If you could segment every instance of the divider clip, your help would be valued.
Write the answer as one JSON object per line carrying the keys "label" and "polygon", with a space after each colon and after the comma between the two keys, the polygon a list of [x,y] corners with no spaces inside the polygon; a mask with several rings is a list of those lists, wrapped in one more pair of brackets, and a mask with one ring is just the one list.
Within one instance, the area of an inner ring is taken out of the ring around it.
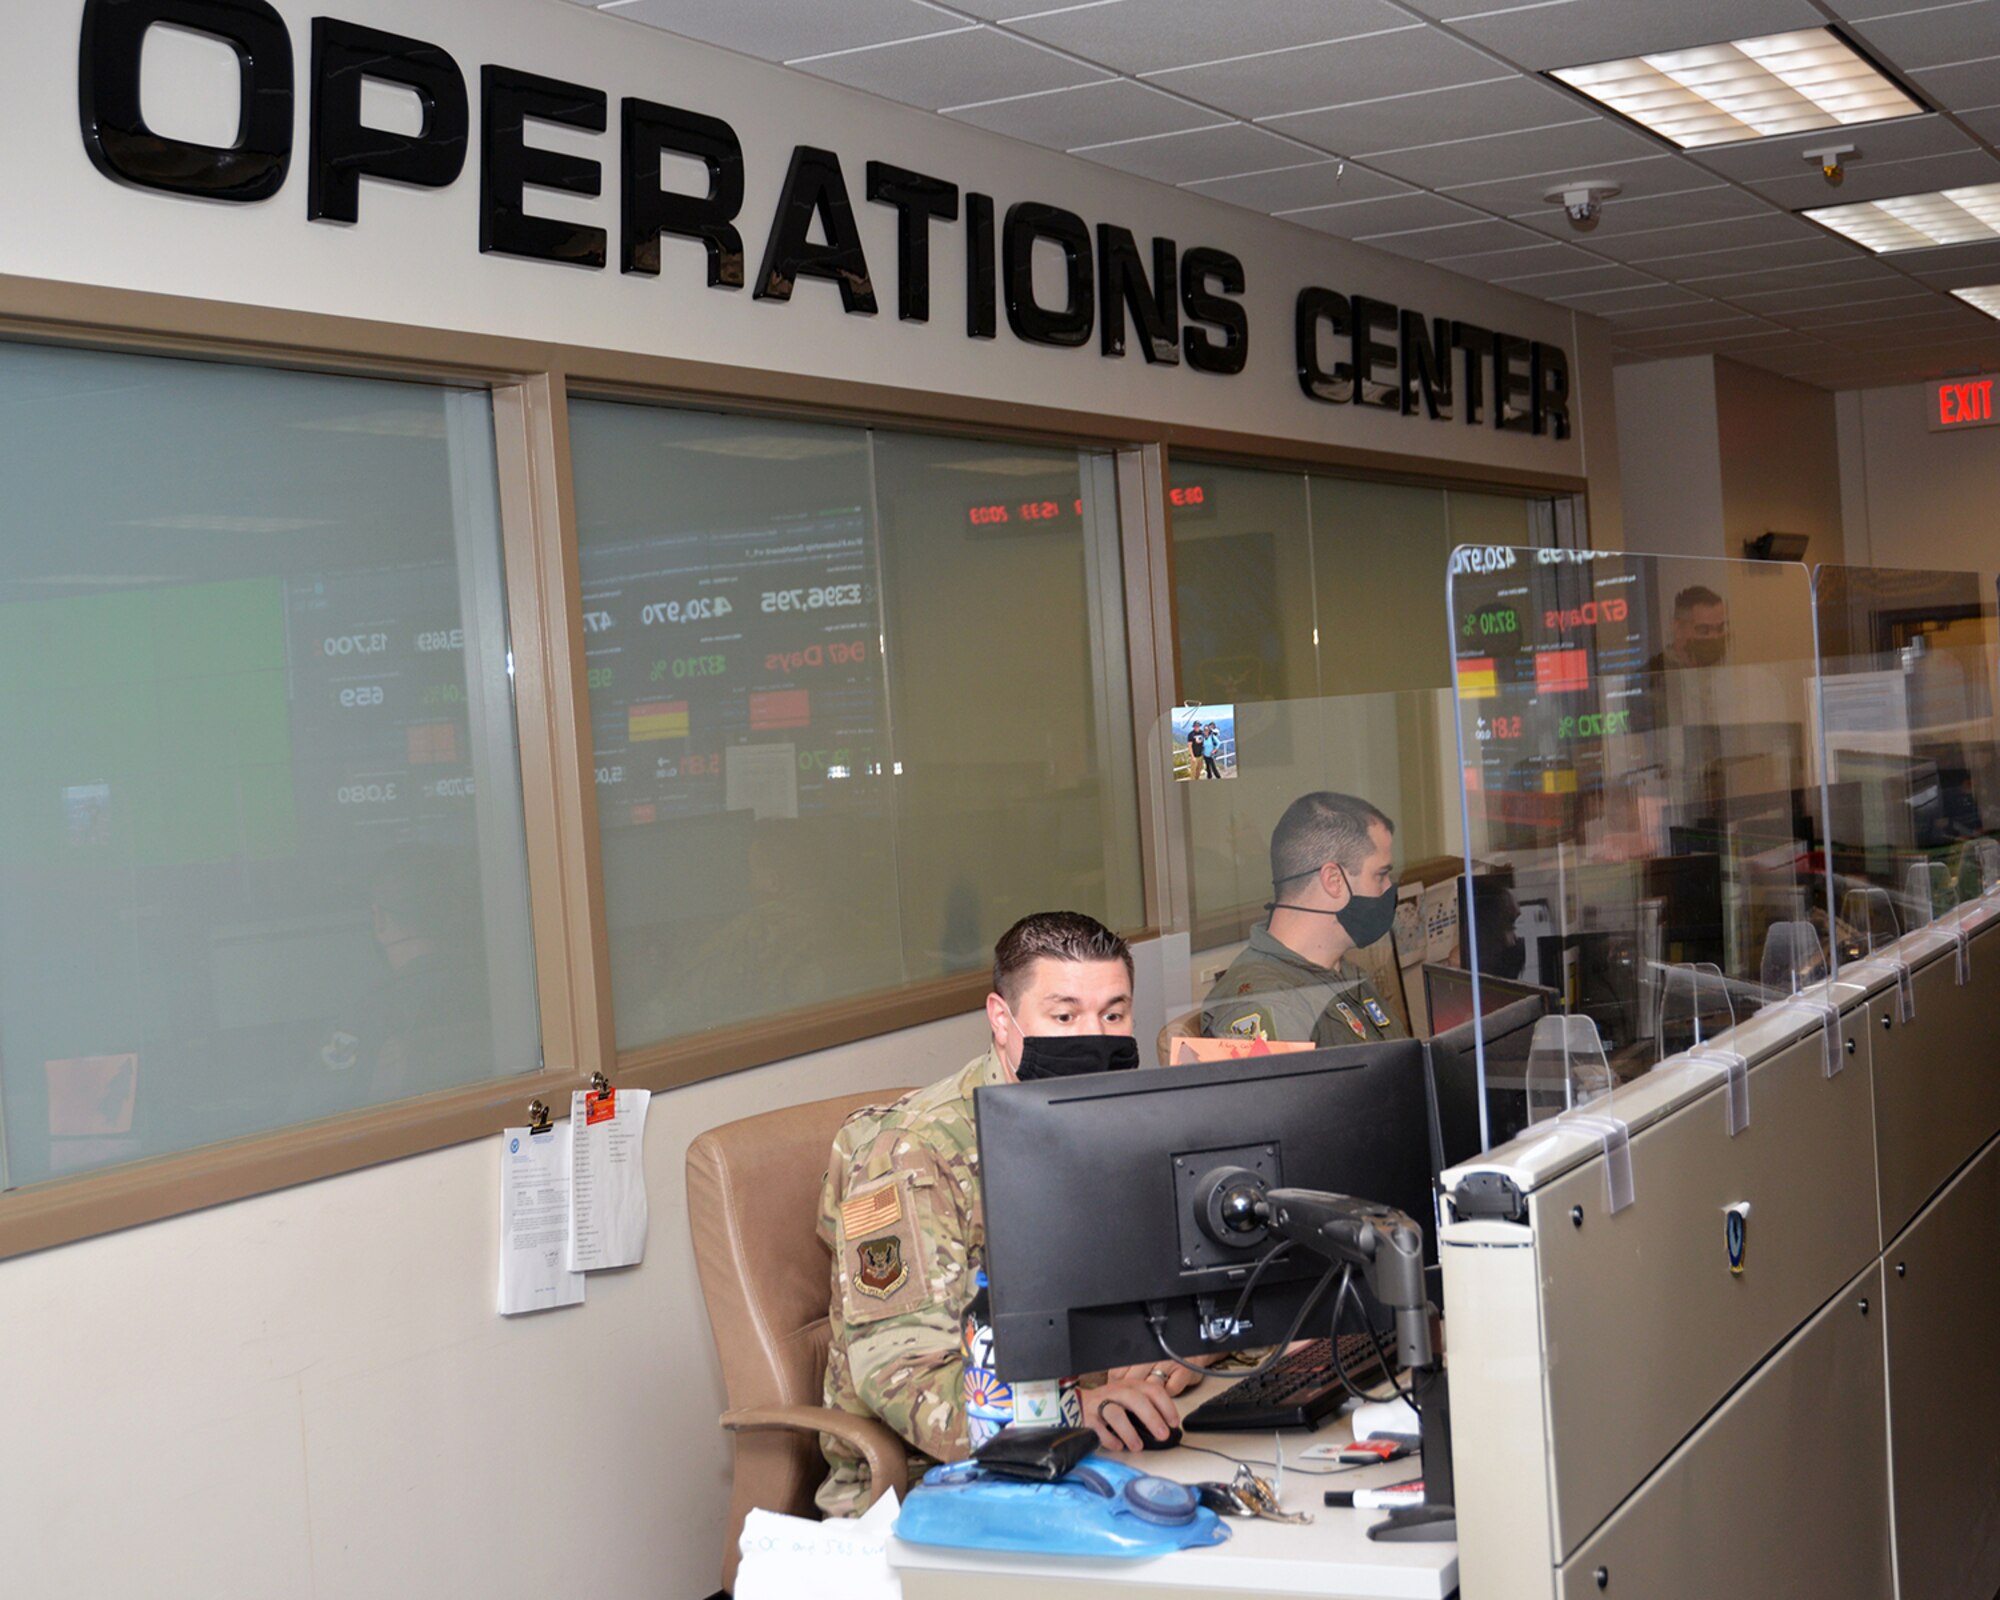
{"label": "divider clip", "polygon": [[1635,1202],[1635,1186],[1630,1151],[1630,1128],[1623,1119],[1602,1111],[1581,1110],[1564,1113],[1560,1120],[1567,1124],[1597,1135],[1604,1151],[1609,1213],[1614,1215]]}
{"label": "divider clip", "polygon": [[1815,999],[1795,993],[1770,1009],[1779,1011],[1804,1010],[1820,1015],[1823,1053],[1823,1076],[1829,1079],[1839,1074],[1844,1068],[1843,1050],[1839,1030],[1840,1007],[1830,999]]}
{"label": "divider clip", "polygon": [[1734,1138],[1750,1124],[1750,1108],[1748,1087],[1748,1061],[1742,1054],[1712,1045],[1702,1045],[1687,1053],[1685,1059],[1692,1064],[1723,1072],[1727,1078],[1725,1104],[1728,1137]]}

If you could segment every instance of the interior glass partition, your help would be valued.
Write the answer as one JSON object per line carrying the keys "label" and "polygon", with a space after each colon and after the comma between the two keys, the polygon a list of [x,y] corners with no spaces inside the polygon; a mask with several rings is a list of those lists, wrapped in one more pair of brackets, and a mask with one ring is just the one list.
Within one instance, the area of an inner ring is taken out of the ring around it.
{"label": "interior glass partition", "polygon": [[1814,681],[1823,758],[1835,962],[1858,960],[1897,935],[1914,931],[1993,887],[2000,852],[2000,749],[1994,723],[1995,687],[2000,658],[1993,574],[1826,566],[1813,572],[1820,669]]}
{"label": "interior glass partition", "polygon": [[1486,983],[1539,986],[1570,1022],[1544,1045],[1558,1062],[1553,1091],[1526,1049],[1504,1062],[1485,1051],[1486,1138],[1498,1144],[1542,1116],[1576,1106],[1828,976],[1832,936],[1824,866],[1826,831],[1813,730],[1814,612],[1811,578],[1803,565],[1471,546],[1454,552],[1449,583],[1467,870],[1474,884],[1468,963]]}
{"label": "interior glass partition", "polygon": [[9,488],[0,546],[0,1189],[153,1158],[539,1068],[541,1059],[491,397],[485,391],[150,356],[10,345],[0,349],[0,473]]}
{"label": "interior glass partition", "polygon": [[983,969],[997,937],[1023,914],[1067,906],[1129,931],[1144,920],[1114,469],[1109,453],[577,398],[570,405],[584,633],[616,1039],[628,1051]]}
{"label": "interior glass partition", "polygon": [[[1273,839],[1291,807],[1316,795],[1353,796],[1388,819],[1390,886],[1397,894],[1394,932],[1363,941],[1339,959],[1343,969],[1365,977],[1399,1029],[1428,1033],[1422,970],[1428,951],[1420,930],[1429,911],[1438,962],[1458,962],[1457,880],[1462,870],[1450,696],[1441,690],[1182,707],[1154,725],[1149,755],[1167,784],[1162,858],[1182,877],[1188,899],[1197,973],[1218,971],[1269,924],[1272,905],[1311,899],[1308,883],[1284,880],[1295,863]],[[1297,938],[1307,944],[1326,917],[1304,912]],[[1306,842],[1289,851],[1303,862],[1316,848]],[[1326,1042],[1344,1043],[1350,1035],[1331,1028]],[[1308,827],[1340,829],[1324,819]]]}

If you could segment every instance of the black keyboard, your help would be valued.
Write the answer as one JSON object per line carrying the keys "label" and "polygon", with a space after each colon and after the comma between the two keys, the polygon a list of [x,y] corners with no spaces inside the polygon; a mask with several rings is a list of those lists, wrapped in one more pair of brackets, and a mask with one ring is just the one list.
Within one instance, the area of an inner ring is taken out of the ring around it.
{"label": "black keyboard", "polygon": [[[1331,1341],[1320,1338],[1285,1356],[1265,1372],[1242,1381],[1201,1404],[1181,1419],[1186,1432],[1248,1432],[1275,1429],[1313,1429],[1336,1411],[1348,1394],[1334,1363]],[[1392,1335],[1347,1333],[1339,1336],[1341,1365],[1358,1388],[1383,1376],[1394,1353]]]}

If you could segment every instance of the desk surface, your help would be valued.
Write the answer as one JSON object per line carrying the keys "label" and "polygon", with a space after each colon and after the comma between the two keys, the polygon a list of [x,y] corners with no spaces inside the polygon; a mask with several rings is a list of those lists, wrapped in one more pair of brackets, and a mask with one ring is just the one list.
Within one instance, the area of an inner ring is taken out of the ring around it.
{"label": "desk surface", "polygon": [[[905,1600],[996,1600],[1016,1594],[1049,1600],[1075,1595],[1111,1599],[1136,1587],[1161,1600],[1184,1593],[1209,1597],[1287,1595],[1336,1600],[1445,1600],[1458,1586],[1455,1544],[1391,1544],[1369,1541],[1365,1531],[1385,1513],[1324,1507],[1323,1490],[1387,1486],[1419,1475],[1416,1458],[1327,1475],[1328,1463],[1300,1463],[1299,1454],[1307,1445],[1350,1440],[1351,1428],[1344,1418],[1330,1422],[1314,1434],[1188,1434],[1186,1440],[1255,1463],[1270,1478],[1274,1439],[1282,1443],[1285,1466],[1280,1500],[1286,1511],[1312,1514],[1310,1526],[1230,1518],[1231,1540],[1220,1546],[1147,1560],[1041,1557],[956,1550],[890,1541],[890,1563],[902,1576]],[[1229,1478],[1231,1464],[1185,1445],[1175,1450],[1114,1455],[1113,1459],[1183,1482]],[[1181,1398],[1183,1412],[1218,1390],[1212,1379]]]}

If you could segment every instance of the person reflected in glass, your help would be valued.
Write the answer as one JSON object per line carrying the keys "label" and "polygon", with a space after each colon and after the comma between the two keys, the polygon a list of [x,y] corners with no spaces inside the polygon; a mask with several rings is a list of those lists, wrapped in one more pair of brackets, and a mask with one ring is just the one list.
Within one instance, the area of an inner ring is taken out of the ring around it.
{"label": "person reflected in glass", "polygon": [[1394,824],[1380,808],[1354,795],[1324,791],[1303,795],[1288,807],[1273,832],[1270,845],[1274,900],[1266,906],[1269,915],[1211,989],[1202,1011],[1202,1033],[1208,1037],[1306,1041],[1321,1047],[1407,1037],[1407,1031],[1351,956],[1389,934],[1395,913]]}
{"label": "person reflected in glass", "polygon": [[1669,646],[1646,662],[1646,670],[1653,673],[1718,666],[1724,661],[1729,639],[1729,621],[1726,603],[1718,593],[1697,583],[1679,591],[1674,598]]}

